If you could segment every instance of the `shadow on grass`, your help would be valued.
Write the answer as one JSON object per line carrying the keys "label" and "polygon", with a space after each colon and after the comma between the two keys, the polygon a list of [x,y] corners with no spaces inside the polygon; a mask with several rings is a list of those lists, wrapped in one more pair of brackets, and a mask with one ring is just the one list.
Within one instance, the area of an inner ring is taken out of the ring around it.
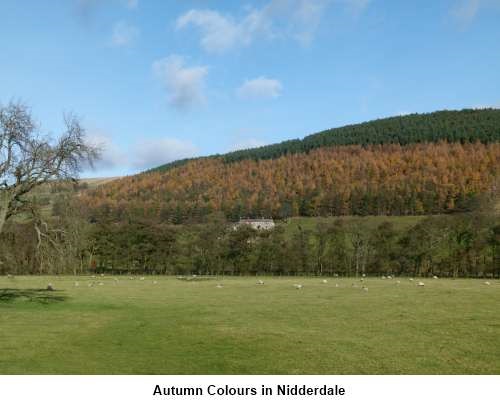
{"label": "shadow on grass", "polygon": [[66,296],[59,293],[59,291],[50,291],[46,289],[24,289],[8,288],[0,289],[0,303],[10,302],[18,299],[23,301],[27,301],[45,304],[60,302],[66,300]]}

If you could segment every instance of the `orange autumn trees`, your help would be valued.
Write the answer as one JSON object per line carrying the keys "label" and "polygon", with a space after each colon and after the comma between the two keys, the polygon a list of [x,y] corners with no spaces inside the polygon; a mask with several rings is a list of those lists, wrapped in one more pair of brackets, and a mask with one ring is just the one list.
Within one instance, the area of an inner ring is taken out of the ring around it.
{"label": "orange autumn trees", "polygon": [[500,171],[500,144],[464,143],[429,143],[402,146],[394,144],[361,146],[357,145],[320,148],[309,152],[283,156],[270,160],[244,160],[226,164],[220,157],[197,159],[163,172],[157,171],[120,179],[84,193],[80,199],[92,215],[101,215],[118,220],[126,218],[145,219],[170,223],[203,222],[209,214],[222,211],[230,220],[245,216],[282,218],[293,216],[368,215],[402,215],[439,213],[463,210],[479,194],[491,192]]}

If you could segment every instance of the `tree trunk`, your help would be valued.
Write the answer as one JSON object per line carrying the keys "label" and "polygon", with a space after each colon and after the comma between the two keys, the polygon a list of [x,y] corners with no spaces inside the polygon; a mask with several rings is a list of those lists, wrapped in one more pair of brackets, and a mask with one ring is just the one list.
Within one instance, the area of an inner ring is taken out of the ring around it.
{"label": "tree trunk", "polygon": [[7,191],[0,191],[0,233],[1,235],[6,220],[9,204],[10,204],[11,196]]}

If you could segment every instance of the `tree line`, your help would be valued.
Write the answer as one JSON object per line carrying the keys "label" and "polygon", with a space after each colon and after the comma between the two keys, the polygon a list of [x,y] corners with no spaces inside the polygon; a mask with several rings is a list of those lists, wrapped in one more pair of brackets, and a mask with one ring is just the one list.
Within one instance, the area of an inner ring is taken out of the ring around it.
{"label": "tree line", "polygon": [[[301,139],[294,139],[275,144],[235,151],[220,155],[209,156],[209,158],[219,158],[226,163],[230,163],[248,159],[260,160],[265,159],[275,159],[285,155],[301,153],[305,153],[318,148],[334,146],[357,145],[377,145],[392,144],[405,145],[417,143],[447,141],[447,142],[470,143],[476,142],[487,143],[500,141],[500,109],[481,109],[447,110],[421,114],[412,114],[379,119],[357,124],[330,129],[313,134]],[[180,166],[197,159],[184,159],[169,163],[150,170],[152,171],[165,171]]]}
{"label": "tree line", "polygon": [[66,203],[66,211],[52,221],[48,238],[39,239],[30,223],[10,223],[0,238],[0,274],[85,274],[92,273],[125,274],[188,275],[234,276],[239,275],[307,276],[385,276],[500,277],[500,221],[489,209],[460,214],[428,216],[409,227],[399,227],[397,219],[370,226],[370,218],[357,217],[332,219],[317,218],[313,227],[292,223],[281,222],[271,231],[257,231],[248,226],[241,226],[236,229],[220,214],[214,215],[205,224],[187,225],[175,225],[128,221],[91,223],[75,215],[75,206]]}

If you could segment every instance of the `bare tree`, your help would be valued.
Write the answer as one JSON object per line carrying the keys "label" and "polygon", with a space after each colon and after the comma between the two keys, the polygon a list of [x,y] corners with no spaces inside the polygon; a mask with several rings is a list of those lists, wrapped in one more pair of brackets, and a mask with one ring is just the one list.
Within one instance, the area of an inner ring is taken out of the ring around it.
{"label": "bare tree", "polygon": [[28,108],[25,104],[12,102],[5,106],[0,106],[0,234],[5,223],[10,217],[23,213],[33,213],[33,208],[26,196],[33,189],[45,183],[55,180],[67,180],[76,181],[78,174],[86,164],[92,165],[99,155],[99,149],[85,142],[85,132],[77,118],[73,115],[64,115],[65,130],[58,139],[52,140],[47,136],[41,134],[38,126],[34,121]]}

